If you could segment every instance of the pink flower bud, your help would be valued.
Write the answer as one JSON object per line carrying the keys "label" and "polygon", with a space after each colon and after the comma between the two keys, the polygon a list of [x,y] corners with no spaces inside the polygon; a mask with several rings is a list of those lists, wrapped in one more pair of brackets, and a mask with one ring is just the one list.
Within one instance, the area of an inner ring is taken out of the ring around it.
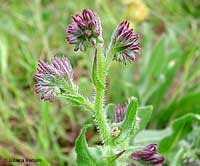
{"label": "pink flower bud", "polygon": [[66,32],[68,35],[66,39],[66,43],[67,42],[70,44],[75,44],[75,51],[81,50],[85,50],[87,47],[87,45],[92,43],[93,46],[94,44],[93,40],[97,41],[102,42],[97,38],[101,35],[102,31],[100,20],[96,13],[92,10],[88,9],[84,9],[82,13],[79,13],[72,17],[74,21],[74,23],[69,24],[66,30]]}
{"label": "pink flower bud", "polygon": [[41,99],[44,100],[51,100],[55,98],[56,98],[56,94],[61,92],[60,91],[62,90],[62,85],[61,87],[58,83],[59,81],[64,79],[65,81],[63,82],[68,82],[66,81],[72,82],[73,80],[73,75],[72,68],[67,58],[62,58],[54,57],[51,62],[52,63],[46,63],[42,61],[39,61],[38,65],[37,72],[33,74],[33,76],[37,81],[38,82],[34,84],[35,86],[35,93],[41,93]]}
{"label": "pink flower bud", "polygon": [[136,160],[148,163],[152,165],[155,165],[160,164],[164,162],[164,157],[159,154],[158,155],[157,148],[157,144],[150,144],[148,145],[144,148],[141,150],[136,151],[132,153],[131,154],[129,157],[135,160]]}
{"label": "pink flower bud", "polygon": [[113,35],[113,48],[115,53],[114,58],[114,60],[120,61],[125,63],[128,61],[135,61],[135,53],[141,52],[140,51],[141,49],[137,41],[139,39],[139,35],[134,32],[133,29],[130,29],[129,26],[130,23],[127,21],[122,21],[117,27]]}

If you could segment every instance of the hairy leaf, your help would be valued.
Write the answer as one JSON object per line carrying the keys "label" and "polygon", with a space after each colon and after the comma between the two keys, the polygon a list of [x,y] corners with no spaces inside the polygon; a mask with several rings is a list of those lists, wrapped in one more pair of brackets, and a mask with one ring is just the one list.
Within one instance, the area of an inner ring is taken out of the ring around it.
{"label": "hairy leaf", "polygon": [[145,145],[153,143],[158,143],[163,139],[171,134],[171,129],[169,128],[165,128],[167,129],[159,130],[144,130],[138,133],[134,139],[134,140],[133,144],[136,145]]}
{"label": "hairy leaf", "polygon": [[93,159],[93,154],[90,153],[89,148],[87,144],[85,136],[85,132],[87,127],[84,127],[81,132],[76,141],[75,145],[75,149],[77,156],[77,162],[78,166],[86,166],[90,165],[93,166],[97,165],[97,164],[94,158]]}
{"label": "hairy leaf", "polygon": [[159,147],[159,151],[164,154],[171,150],[173,147],[177,145],[180,140],[185,138],[188,135],[189,131],[190,133],[192,128],[192,124],[195,120],[196,121],[200,122],[200,115],[196,114],[195,114],[189,113],[191,114],[187,114],[179,118],[174,121],[173,122],[171,126],[171,134],[165,138],[161,141]]}
{"label": "hairy leaf", "polygon": [[[150,105],[151,106],[147,106],[139,107],[137,110],[137,114],[136,125],[134,131],[135,129],[135,134],[136,134],[141,130],[145,129],[145,128],[147,125],[151,117],[152,111],[153,111],[153,107]],[[133,129],[132,132],[134,132]]]}

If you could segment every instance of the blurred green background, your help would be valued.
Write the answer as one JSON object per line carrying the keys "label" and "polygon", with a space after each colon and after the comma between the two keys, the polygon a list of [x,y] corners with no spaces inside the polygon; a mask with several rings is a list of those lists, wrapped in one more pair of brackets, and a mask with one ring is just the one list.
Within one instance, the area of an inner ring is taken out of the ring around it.
{"label": "blurred green background", "polygon": [[[42,165],[53,165],[58,166],[67,165],[71,166],[75,165],[74,149],[73,151],[74,142],[83,124],[91,117],[79,109],[57,101],[51,103],[40,101],[38,96],[34,95],[34,92],[32,75],[36,70],[37,63],[39,59],[48,60],[56,54],[61,55],[66,55],[70,60],[74,68],[75,80],[83,94],[92,99],[94,93],[91,84],[91,79],[90,77],[93,51],[83,52],[74,52],[72,46],[65,43],[65,30],[67,25],[72,21],[70,16],[86,8],[90,8],[96,11],[100,16],[103,28],[103,33],[106,47],[108,45],[113,31],[119,22],[125,19],[130,20],[135,31],[141,35],[140,41],[142,49],[141,55],[137,56],[137,62],[125,65],[114,62],[107,80],[106,103],[125,103],[128,97],[133,96],[139,97],[140,105],[153,105],[154,109],[153,116],[147,128],[154,130],[163,129],[169,126],[173,120],[189,113],[200,113],[200,1],[195,0],[92,0],[0,0],[0,113],[0,158],[42,158]],[[94,128],[87,135],[90,144],[99,144],[99,139]],[[200,142],[194,149],[200,148]],[[196,124],[195,131],[200,131]],[[168,158],[166,164],[173,160]],[[192,131],[191,127],[188,132]],[[167,153],[171,154],[171,150]]]}

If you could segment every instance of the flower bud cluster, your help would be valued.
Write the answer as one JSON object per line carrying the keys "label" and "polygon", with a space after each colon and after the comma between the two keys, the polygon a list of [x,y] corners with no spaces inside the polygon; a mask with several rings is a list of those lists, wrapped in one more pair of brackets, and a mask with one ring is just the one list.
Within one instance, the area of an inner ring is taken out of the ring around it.
{"label": "flower bud cluster", "polygon": [[141,49],[137,41],[139,39],[139,35],[134,32],[133,29],[130,29],[129,26],[130,23],[127,21],[123,21],[117,26],[116,30],[113,35],[112,41],[113,41],[112,45],[114,52],[114,60],[116,60],[125,63],[128,61],[132,61],[131,62],[135,60],[135,53],[139,53]]}
{"label": "flower bud cluster", "polygon": [[68,35],[66,39],[66,41],[70,44],[75,44],[75,51],[82,50],[86,50],[89,41],[92,45],[96,45],[97,42],[100,42],[101,34],[102,32],[100,20],[96,13],[92,10],[88,9],[84,9],[82,13],[79,13],[72,17],[74,21],[74,23],[69,24],[66,30],[66,31]]}
{"label": "flower bud cluster", "polygon": [[[71,65],[67,59],[63,57],[63,58],[54,57],[50,63],[46,63],[40,60],[38,64],[37,72],[33,74],[33,76],[37,81],[35,84],[35,92],[37,93],[41,93],[41,99],[44,100],[51,100],[56,98],[57,94],[62,93],[60,92],[66,88],[64,86],[68,84],[70,87],[71,85],[69,84],[73,84],[73,74]],[[62,84],[59,83],[61,80]]]}

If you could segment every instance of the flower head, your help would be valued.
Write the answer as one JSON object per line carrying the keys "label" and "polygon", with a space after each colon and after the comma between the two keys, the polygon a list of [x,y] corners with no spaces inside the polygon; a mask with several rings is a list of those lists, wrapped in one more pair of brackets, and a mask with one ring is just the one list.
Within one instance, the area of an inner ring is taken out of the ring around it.
{"label": "flower head", "polygon": [[[33,76],[37,81],[37,83],[35,83],[35,92],[37,93],[41,93],[41,99],[46,100],[51,100],[55,98],[58,93],[62,93],[60,92],[65,89],[64,87],[68,81],[69,82],[72,84],[73,84],[73,75],[72,68],[67,58],[62,58],[54,57],[51,62],[52,63],[46,63],[40,60],[38,64],[37,72],[33,74]],[[61,82],[63,83],[58,83]]]}
{"label": "flower head", "polygon": [[148,145],[144,148],[141,150],[136,151],[132,153],[131,154],[129,157],[135,160],[138,160],[139,161],[148,163],[152,165],[160,164],[164,162],[164,157],[159,154],[158,155],[157,148],[157,144],[150,144]]}
{"label": "flower head", "polygon": [[93,45],[94,45],[101,40],[98,38],[101,37],[102,30],[100,20],[97,14],[92,10],[88,9],[84,9],[82,13],[79,13],[72,17],[74,21],[74,23],[69,24],[66,30],[66,31],[68,34],[66,41],[70,44],[75,44],[75,51],[81,50],[85,50],[87,46],[88,42],[89,42]]}
{"label": "flower head", "polygon": [[135,53],[137,53],[140,51],[140,47],[137,41],[139,37],[139,35],[134,32],[133,29],[130,29],[129,26],[130,23],[127,21],[122,21],[117,27],[113,35],[113,39],[112,37],[113,43],[113,49],[115,54],[114,56],[114,60],[121,61],[125,63],[128,61],[134,61],[135,59]]}

